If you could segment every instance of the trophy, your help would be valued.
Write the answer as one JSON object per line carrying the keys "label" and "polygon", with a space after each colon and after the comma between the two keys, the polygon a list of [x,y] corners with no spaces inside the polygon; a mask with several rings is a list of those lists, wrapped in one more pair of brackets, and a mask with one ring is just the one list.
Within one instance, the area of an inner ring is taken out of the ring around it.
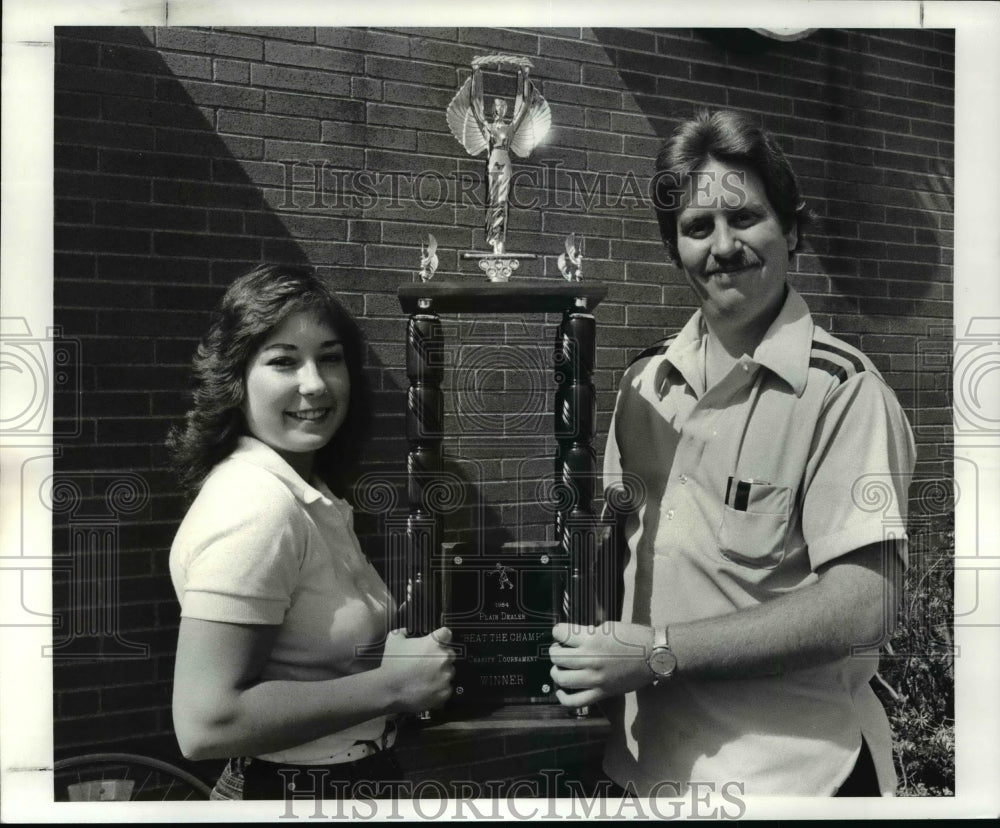
{"label": "trophy", "polygon": [[[472,60],[472,73],[446,108],[446,120],[456,140],[472,156],[486,155],[485,236],[489,252],[463,252],[461,259],[477,261],[488,281],[434,281],[439,249],[433,234],[421,245],[419,281],[399,287],[401,308],[410,315],[407,331],[407,440],[407,492],[409,507],[404,536],[393,542],[405,559],[406,576],[412,592],[407,629],[412,634],[425,634],[443,624],[451,627],[457,651],[454,702],[475,704],[555,702],[547,655],[552,625],[558,621],[593,624],[597,604],[609,605],[610,599],[597,594],[610,588],[613,579],[596,574],[608,565],[598,560],[599,521],[592,509],[597,460],[591,445],[595,430],[596,410],[592,375],[595,357],[595,322],[591,312],[606,294],[605,286],[581,282],[583,242],[572,233],[564,239],[557,264],[563,279],[510,279],[522,261],[536,259],[536,254],[506,249],[513,157],[527,158],[550,129],[551,109],[530,78],[531,62],[525,57],[494,55]],[[549,498],[555,522],[553,541],[495,543],[485,536],[478,549],[467,543],[443,544],[444,513],[435,503],[434,489],[446,478],[442,454],[443,420],[444,337],[440,313],[499,314],[562,313],[552,356],[555,381],[553,407],[557,451]],[[503,98],[494,98],[489,113],[484,99],[483,71],[486,66],[517,72],[513,108]]]}
{"label": "trophy", "polygon": [[[487,189],[485,227],[486,243],[492,247],[492,254],[465,254],[465,258],[478,258],[480,267],[491,281],[507,281],[522,259],[535,257],[530,254],[510,254],[505,251],[509,200],[512,174],[511,153],[526,159],[545,136],[551,126],[551,113],[547,103],[529,78],[531,63],[527,58],[497,55],[488,57],[477,57],[472,62],[472,73],[450,103],[446,112],[448,125],[456,139],[471,156],[487,153],[486,177]],[[484,103],[482,69],[490,65],[517,68],[516,96],[511,117],[507,119],[508,103],[502,98],[493,98],[491,116],[487,115]]]}

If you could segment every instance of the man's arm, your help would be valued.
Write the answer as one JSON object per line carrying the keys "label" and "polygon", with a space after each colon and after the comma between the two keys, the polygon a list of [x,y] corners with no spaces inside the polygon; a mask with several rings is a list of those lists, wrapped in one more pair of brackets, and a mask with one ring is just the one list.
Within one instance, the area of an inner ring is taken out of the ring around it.
{"label": "man's arm", "polygon": [[[855,648],[877,648],[892,632],[902,571],[902,559],[893,542],[868,545],[844,555],[819,568],[817,582],[764,603],[722,616],[669,626],[669,642],[678,662],[675,680],[694,679],[699,680],[749,678],[778,674],[834,661],[851,654]],[[572,630],[569,625],[559,624],[552,630],[556,642],[550,649],[553,679],[559,686],[557,697],[566,706],[579,707],[650,684],[654,679],[645,662],[654,637],[651,627],[617,621],[594,628]]]}

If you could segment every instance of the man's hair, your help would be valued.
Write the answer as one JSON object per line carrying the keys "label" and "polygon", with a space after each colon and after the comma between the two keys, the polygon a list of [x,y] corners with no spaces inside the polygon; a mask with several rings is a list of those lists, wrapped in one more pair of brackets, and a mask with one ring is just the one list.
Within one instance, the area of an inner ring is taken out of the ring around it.
{"label": "man's hair", "polygon": [[798,243],[789,256],[800,248],[804,227],[812,216],[802,199],[795,175],[783,152],[773,137],[742,113],[728,110],[711,111],[701,110],[691,119],[680,124],[662,148],[656,159],[652,191],[654,204],[662,238],[671,260],[679,266],[677,243],[677,217],[690,190],[693,174],[711,160],[728,164],[738,164],[753,170],[761,179],[768,199],[786,233],[794,227],[798,230]]}
{"label": "man's hair", "polygon": [[364,339],[355,321],[337,298],[331,286],[309,269],[279,265],[262,265],[236,279],[225,292],[193,360],[194,383],[192,408],[186,414],[184,426],[172,428],[167,440],[172,456],[172,465],[185,491],[193,497],[212,468],[232,453],[240,436],[250,435],[242,409],[246,396],[246,376],[251,359],[273,329],[297,312],[313,312],[332,327],[342,344],[350,381],[350,398],[346,418],[331,441],[316,453],[315,472],[337,494],[344,495],[360,455],[360,449],[370,418],[370,401],[363,369]]}

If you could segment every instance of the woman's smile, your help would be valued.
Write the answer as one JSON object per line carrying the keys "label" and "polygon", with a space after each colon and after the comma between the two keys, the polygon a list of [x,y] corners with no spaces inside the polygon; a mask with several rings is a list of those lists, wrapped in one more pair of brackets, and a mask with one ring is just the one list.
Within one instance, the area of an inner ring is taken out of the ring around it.
{"label": "woman's smile", "polygon": [[327,407],[325,408],[314,408],[297,411],[289,411],[285,413],[294,419],[306,422],[315,422],[323,420],[331,411],[331,408]]}

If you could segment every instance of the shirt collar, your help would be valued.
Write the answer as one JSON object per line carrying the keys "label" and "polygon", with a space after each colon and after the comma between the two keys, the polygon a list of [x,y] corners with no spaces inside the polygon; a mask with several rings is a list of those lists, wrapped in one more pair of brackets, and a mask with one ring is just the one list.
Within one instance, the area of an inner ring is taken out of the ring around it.
{"label": "shirt collar", "polygon": [[307,482],[272,448],[254,437],[240,436],[237,446],[230,456],[253,464],[268,471],[285,483],[295,496],[307,505],[321,500],[326,506],[332,504],[332,495],[324,484],[313,476],[312,483]]}
{"label": "shirt collar", "polygon": [[[808,307],[800,295],[789,285],[782,308],[753,354],[752,361],[767,368],[787,382],[798,397],[803,393],[807,379],[809,356],[813,333],[813,324]],[[667,362],[679,371],[685,380],[700,396],[704,391],[704,338],[706,334],[702,311],[698,309],[666,350],[663,374],[657,376],[657,387],[663,389],[666,378]]]}
{"label": "shirt collar", "polygon": [[805,388],[814,327],[808,307],[800,295],[789,286],[787,295],[781,310],[753,354],[753,360],[774,372],[789,384],[797,396],[801,396]]}

